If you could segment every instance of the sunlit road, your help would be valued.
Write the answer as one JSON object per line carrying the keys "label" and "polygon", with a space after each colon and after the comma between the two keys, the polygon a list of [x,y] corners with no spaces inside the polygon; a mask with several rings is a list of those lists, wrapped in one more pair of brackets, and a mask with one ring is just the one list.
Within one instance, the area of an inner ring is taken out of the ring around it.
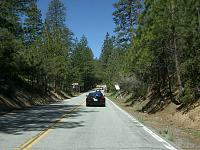
{"label": "sunlit road", "polygon": [[155,134],[150,130],[131,117],[125,112],[116,107],[110,100],[107,100],[106,107],[85,107],[85,94],[65,101],[64,102],[40,107],[36,107],[29,109],[11,113],[0,117],[0,150],[18,150],[22,149],[45,150],[170,150],[175,150],[175,148]]}

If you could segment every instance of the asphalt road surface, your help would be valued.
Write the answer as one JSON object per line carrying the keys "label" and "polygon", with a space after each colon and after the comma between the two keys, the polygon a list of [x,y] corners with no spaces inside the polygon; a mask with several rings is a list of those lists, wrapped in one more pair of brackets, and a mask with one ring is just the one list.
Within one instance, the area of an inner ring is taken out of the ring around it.
{"label": "asphalt road surface", "polygon": [[85,102],[86,94],[82,94],[81,96],[73,98],[69,100],[64,100],[63,102],[40,107],[35,107],[10,113],[0,117],[0,150],[27,150],[31,149],[36,150],[177,150],[173,146],[161,138],[136,120],[109,100],[106,101],[106,107],[86,107]]}

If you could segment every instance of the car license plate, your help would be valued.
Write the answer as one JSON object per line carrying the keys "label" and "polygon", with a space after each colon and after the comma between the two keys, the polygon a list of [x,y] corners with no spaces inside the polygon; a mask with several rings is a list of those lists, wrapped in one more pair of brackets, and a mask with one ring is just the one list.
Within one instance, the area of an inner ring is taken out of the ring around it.
{"label": "car license plate", "polygon": [[94,98],[94,101],[98,101],[99,100]]}

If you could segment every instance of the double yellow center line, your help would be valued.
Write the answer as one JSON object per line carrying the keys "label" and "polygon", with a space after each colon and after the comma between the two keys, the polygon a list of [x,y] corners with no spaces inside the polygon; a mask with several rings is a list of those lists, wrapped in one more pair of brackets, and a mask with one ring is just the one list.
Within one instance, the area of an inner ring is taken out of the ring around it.
{"label": "double yellow center line", "polygon": [[17,148],[13,149],[16,150],[30,150],[30,147],[31,149],[33,145],[39,141],[46,135],[53,130],[53,126],[54,127],[65,118],[68,117],[69,117],[70,114],[75,111],[81,106],[82,106],[85,101],[81,101],[81,102],[76,105],[78,106],[73,107],[70,111],[65,113],[62,115],[52,123],[46,128],[45,128],[40,132],[26,141],[25,143],[21,145]]}

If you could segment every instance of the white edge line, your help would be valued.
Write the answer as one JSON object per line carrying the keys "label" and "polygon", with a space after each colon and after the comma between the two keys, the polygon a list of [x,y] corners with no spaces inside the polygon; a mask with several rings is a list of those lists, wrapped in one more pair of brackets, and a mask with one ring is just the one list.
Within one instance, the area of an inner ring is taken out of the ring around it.
{"label": "white edge line", "polygon": [[123,113],[130,119],[133,121],[138,123],[143,129],[144,130],[147,132],[158,141],[162,143],[167,149],[172,150],[179,150],[177,149],[170,144],[165,140],[156,134],[141,123],[128,113],[124,110],[122,109],[113,102],[108,98],[106,97],[113,105]]}

